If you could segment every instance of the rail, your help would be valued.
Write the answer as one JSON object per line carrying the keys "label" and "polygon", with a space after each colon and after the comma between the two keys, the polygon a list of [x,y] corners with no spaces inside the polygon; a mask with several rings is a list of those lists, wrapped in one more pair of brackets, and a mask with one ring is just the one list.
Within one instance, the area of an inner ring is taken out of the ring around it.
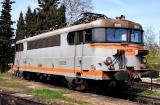
{"label": "rail", "polygon": [[160,89],[160,84],[156,83],[142,82],[135,82],[134,85],[134,87],[149,88]]}
{"label": "rail", "polygon": [[158,97],[152,97],[148,96],[138,95],[126,93],[123,95],[127,96],[127,97],[129,100],[137,102],[141,104],[154,105],[160,105],[160,98]]}
{"label": "rail", "polygon": [[16,93],[13,94],[13,93],[0,92],[0,105],[47,105],[39,102],[37,102],[31,99],[28,99],[21,97],[13,95]]}

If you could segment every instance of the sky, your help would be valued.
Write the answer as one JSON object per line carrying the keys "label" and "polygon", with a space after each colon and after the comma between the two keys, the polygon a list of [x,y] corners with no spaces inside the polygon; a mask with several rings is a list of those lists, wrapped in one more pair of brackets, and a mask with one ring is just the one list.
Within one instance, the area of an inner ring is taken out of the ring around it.
{"label": "sky", "polygon": [[[29,6],[33,9],[37,7],[37,3],[36,0],[11,0],[16,2],[13,4],[12,5],[12,11],[11,12],[12,16],[12,20],[16,22],[17,22],[17,21],[19,17],[20,12],[22,11],[24,14],[27,10],[28,5]],[[0,3],[0,12],[2,10],[2,6]],[[3,0],[0,0],[0,2],[3,2]]]}
{"label": "sky", "polygon": [[[93,8],[94,9],[93,11],[97,13],[101,13],[106,15],[111,18],[114,18],[123,14],[124,15],[126,16],[126,19],[136,22],[140,23],[144,28],[145,29],[148,27],[152,26],[156,34],[158,35],[160,30],[160,0],[92,0]],[[14,0],[16,3],[12,5],[12,9],[13,9],[11,13],[12,13],[12,20],[17,21],[18,17],[19,17],[19,13],[22,11],[24,14],[26,11],[28,6],[29,6],[33,9],[37,7],[37,0]],[[1,3],[4,0],[0,0]],[[1,5],[0,7],[0,12],[1,10]],[[13,26],[16,27],[16,24]]]}
{"label": "sky", "polygon": [[150,26],[154,29],[156,34],[159,34],[160,28],[160,0],[93,0],[94,11],[98,13],[102,13],[107,15],[108,17],[115,18],[116,16],[120,16],[122,14],[126,16],[126,19],[136,22],[140,23],[144,28],[145,29]]}

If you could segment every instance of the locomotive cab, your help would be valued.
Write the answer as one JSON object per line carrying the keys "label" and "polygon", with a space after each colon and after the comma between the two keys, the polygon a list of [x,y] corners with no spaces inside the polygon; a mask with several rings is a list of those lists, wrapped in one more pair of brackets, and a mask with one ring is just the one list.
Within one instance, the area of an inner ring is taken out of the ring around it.
{"label": "locomotive cab", "polygon": [[[107,59],[103,62],[107,65],[105,66],[115,66],[113,67],[109,67],[113,70],[117,70],[131,68],[138,70],[142,68],[141,65],[142,63],[145,70],[145,67],[146,61],[144,60],[146,55],[140,54],[140,50],[142,54],[144,50],[143,39],[143,31],[141,30],[133,29],[121,28],[113,27],[111,28],[97,28],[93,29],[93,42],[95,43],[90,45],[95,48],[97,49],[95,50],[105,50],[100,52],[102,53],[94,56],[101,56],[103,55]],[[109,61],[110,63],[110,64],[108,63]]]}

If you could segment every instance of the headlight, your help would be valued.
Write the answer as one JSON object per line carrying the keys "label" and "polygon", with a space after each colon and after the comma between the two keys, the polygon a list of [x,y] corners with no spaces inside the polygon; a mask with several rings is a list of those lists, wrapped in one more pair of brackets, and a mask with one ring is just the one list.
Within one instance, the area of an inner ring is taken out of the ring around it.
{"label": "headlight", "polygon": [[147,62],[147,60],[144,56],[142,59],[142,64],[146,64]]}
{"label": "headlight", "polygon": [[111,57],[107,57],[104,63],[107,65],[108,65],[112,64],[112,60]]}

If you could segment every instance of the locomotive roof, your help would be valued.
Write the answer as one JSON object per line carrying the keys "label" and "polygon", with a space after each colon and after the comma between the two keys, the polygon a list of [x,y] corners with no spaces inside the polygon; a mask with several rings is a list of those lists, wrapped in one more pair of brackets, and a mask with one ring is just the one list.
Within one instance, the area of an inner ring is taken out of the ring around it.
{"label": "locomotive roof", "polygon": [[76,25],[69,27],[59,29],[55,30],[40,34],[36,36],[31,37],[17,41],[16,44],[17,44],[30,41],[41,39],[49,37],[55,35],[59,35],[63,33],[69,32],[80,31],[78,30],[83,30],[91,28],[100,27],[113,27],[128,28],[142,30],[142,26],[139,24],[128,20],[120,19],[98,19],[100,20],[93,21],[89,23],[87,23]]}

